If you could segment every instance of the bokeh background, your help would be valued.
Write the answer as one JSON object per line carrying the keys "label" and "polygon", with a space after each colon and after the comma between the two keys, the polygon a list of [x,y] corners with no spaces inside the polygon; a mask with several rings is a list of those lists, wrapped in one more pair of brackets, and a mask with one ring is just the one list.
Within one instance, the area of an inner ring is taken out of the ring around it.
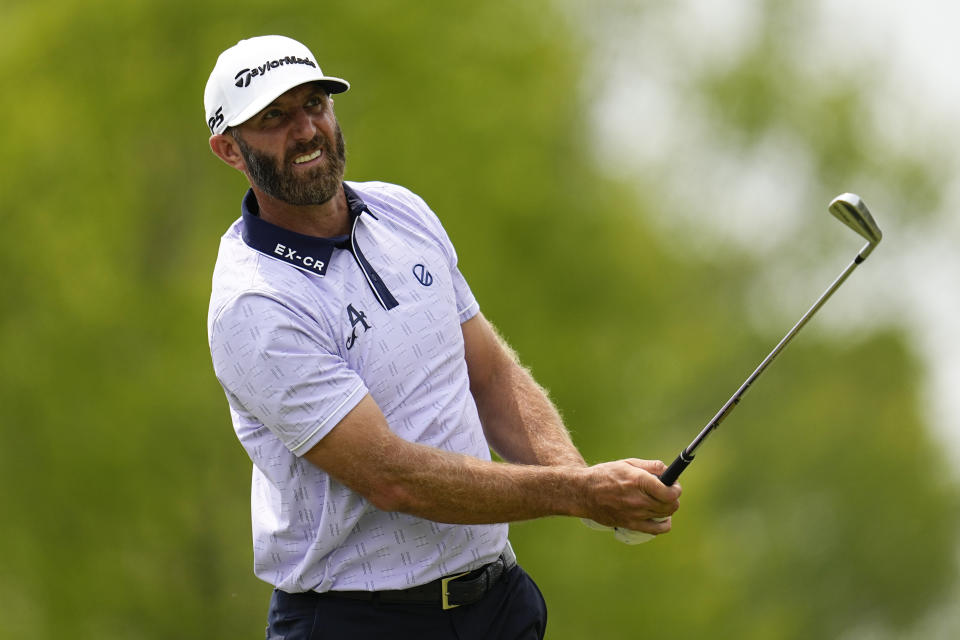
{"label": "bokeh background", "polygon": [[249,517],[249,463],[233,435],[225,401],[209,365],[205,329],[209,282],[220,235],[237,215],[245,182],[208,152],[202,88],[219,51],[246,36],[281,32],[309,44],[327,71],[354,84],[336,103],[348,145],[348,179],[397,181],[420,193],[443,219],[481,305],[556,400],[585,455],[592,462],[630,456],[672,460],[863,244],[825,212],[831,197],[848,190],[862,194],[887,234],[883,244],[757,384],[683,477],[685,496],[670,536],[630,548],[569,518],[514,524],[513,546],[549,600],[551,639],[670,637],[674,638],[960,638],[957,363],[957,138],[952,15],[938,3],[742,0],[719,3],[606,0],[290,2],[5,0],[0,7],[0,151],[0,223],[4,236],[0,264],[0,638],[261,638],[270,588],[253,577]]}

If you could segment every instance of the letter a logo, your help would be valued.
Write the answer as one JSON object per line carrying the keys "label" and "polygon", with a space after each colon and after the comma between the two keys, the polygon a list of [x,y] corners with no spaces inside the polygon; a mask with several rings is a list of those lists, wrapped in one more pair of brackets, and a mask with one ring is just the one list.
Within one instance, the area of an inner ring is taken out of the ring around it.
{"label": "letter a logo", "polygon": [[355,343],[357,338],[357,325],[362,324],[365,333],[371,326],[366,319],[366,314],[362,311],[358,311],[349,303],[347,309],[348,314],[348,318],[351,324],[352,332],[346,343],[346,349],[351,350]]}

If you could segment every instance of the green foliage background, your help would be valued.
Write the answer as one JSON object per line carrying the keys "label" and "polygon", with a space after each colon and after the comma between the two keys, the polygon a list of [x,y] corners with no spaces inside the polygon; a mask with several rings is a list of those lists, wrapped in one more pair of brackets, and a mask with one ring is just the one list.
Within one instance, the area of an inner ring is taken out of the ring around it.
{"label": "green foliage background", "polygon": [[[253,577],[249,519],[249,464],[237,442],[206,352],[205,320],[209,280],[220,234],[236,216],[245,182],[208,152],[202,105],[202,87],[219,51],[245,36],[281,32],[311,45],[327,72],[350,79],[354,88],[336,101],[348,144],[348,179],[400,182],[423,195],[445,222],[480,303],[559,404],[585,455],[594,462],[628,456],[672,459],[779,337],[757,334],[743,323],[743,279],[763,267],[744,255],[697,263],[665,248],[649,222],[659,200],[655,184],[643,195],[602,175],[591,159],[583,60],[588,44],[569,17],[548,0],[455,2],[144,2],[52,0],[32,3],[7,0],[0,8],[0,103],[3,113],[0,223],[6,240],[0,256],[0,514],[0,638],[261,638],[270,588]],[[769,372],[686,477],[683,506],[671,535],[635,549],[561,517],[513,526],[514,546],[548,598],[551,638],[630,638],[669,631],[674,637],[832,638],[870,627],[896,636],[911,629],[954,588],[959,496],[920,416],[916,360],[901,335],[889,330],[846,344],[806,335]],[[931,201],[941,187],[935,168],[906,163],[871,167],[868,153],[837,157],[830,144],[861,148],[857,92],[809,91],[787,111],[776,41],[767,41],[728,75],[697,79],[734,145],[748,142],[757,126],[787,126],[816,140],[827,202],[835,178],[872,169]]]}

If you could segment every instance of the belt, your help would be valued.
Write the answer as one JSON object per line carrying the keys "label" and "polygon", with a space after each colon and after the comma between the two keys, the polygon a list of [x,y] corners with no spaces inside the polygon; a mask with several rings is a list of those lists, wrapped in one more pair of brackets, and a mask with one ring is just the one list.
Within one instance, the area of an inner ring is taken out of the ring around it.
{"label": "belt", "polygon": [[384,603],[402,603],[440,605],[443,610],[454,608],[479,601],[517,562],[509,546],[497,560],[477,569],[440,578],[429,583],[402,590],[360,591],[330,591],[319,593],[322,596],[370,601]]}

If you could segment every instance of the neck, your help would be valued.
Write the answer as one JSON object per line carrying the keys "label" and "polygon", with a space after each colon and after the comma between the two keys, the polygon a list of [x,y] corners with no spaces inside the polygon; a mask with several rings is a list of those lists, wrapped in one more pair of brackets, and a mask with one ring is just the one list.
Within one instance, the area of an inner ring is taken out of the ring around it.
{"label": "neck", "polygon": [[276,199],[253,186],[253,190],[260,208],[260,217],[267,222],[300,234],[326,238],[348,234],[350,230],[350,223],[346,198],[341,184],[335,196],[323,204],[313,205],[295,205]]}

